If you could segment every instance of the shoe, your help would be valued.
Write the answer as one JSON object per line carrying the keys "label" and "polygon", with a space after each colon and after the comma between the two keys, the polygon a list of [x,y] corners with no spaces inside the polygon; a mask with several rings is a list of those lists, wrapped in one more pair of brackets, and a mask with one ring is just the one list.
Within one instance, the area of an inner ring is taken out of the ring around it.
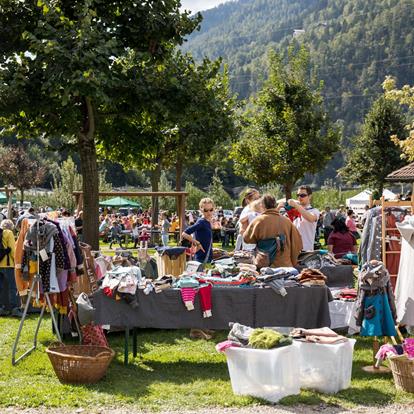
{"label": "shoe", "polygon": [[21,319],[23,315],[23,314],[20,308],[13,308],[11,312],[11,316],[16,317]]}
{"label": "shoe", "polygon": [[8,316],[12,313],[10,311],[5,309],[6,308],[0,307],[0,316]]}
{"label": "shoe", "polygon": [[190,338],[195,339],[200,339],[209,340],[213,337],[206,332],[200,329],[191,329],[190,332]]}

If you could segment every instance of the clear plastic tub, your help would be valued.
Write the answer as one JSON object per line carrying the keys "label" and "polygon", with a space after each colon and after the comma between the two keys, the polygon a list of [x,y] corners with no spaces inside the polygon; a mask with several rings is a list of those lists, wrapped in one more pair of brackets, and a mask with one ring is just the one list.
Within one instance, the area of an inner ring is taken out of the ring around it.
{"label": "clear plastic tub", "polygon": [[271,402],[278,402],[280,399],[289,395],[296,395],[300,393],[299,372],[299,349],[292,345],[284,347],[268,350],[262,350],[239,348],[230,348],[225,351],[233,392],[238,395],[248,395],[264,399]]}
{"label": "clear plastic tub", "polygon": [[300,387],[304,389],[311,389],[326,393],[335,393],[341,390],[348,388],[350,385],[352,373],[353,349],[356,341],[349,338],[347,342],[331,345],[316,344],[298,341],[294,341],[294,347],[298,349],[300,357]]}

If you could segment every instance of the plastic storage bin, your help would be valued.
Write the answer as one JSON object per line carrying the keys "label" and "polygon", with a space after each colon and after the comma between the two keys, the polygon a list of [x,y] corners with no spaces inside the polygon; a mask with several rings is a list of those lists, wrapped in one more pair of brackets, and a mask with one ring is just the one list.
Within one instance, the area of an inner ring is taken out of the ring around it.
{"label": "plastic storage bin", "polygon": [[352,371],[353,351],[355,343],[355,339],[348,339],[347,342],[331,345],[316,344],[298,341],[294,341],[294,347],[298,349],[300,357],[299,359],[300,373],[300,387],[306,389],[311,389],[326,393],[335,393],[349,387],[351,380]]}
{"label": "plastic storage bin", "polygon": [[300,393],[299,374],[299,349],[293,345],[270,350],[261,350],[238,348],[230,348],[225,351],[233,392],[238,395],[248,395],[264,399],[271,402],[277,402],[282,398],[289,395],[295,395]]}

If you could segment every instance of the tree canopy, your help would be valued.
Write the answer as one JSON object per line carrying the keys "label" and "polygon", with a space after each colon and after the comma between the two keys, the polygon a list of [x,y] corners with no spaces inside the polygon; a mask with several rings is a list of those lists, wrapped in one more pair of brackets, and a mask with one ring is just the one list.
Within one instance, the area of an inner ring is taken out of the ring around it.
{"label": "tree canopy", "polygon": [[341,170],[341,174],[350,182],[366,185],[381,194],[386,176],[403,165],[401,157],[401,149],[391,139],[392,136],[401,136],[404,132],[405,118],[401,108],[394,102],[382,96],[376,100],[366,117],[360,133],[351,140],[352,146],[348,152],[345,167]]}
{"label": "tree canopy", "polygon": [[[174,45],[182,43],[184,37],[197,27],[201,17],[190,18],[188,14],[179,12],[179,0],[165,0],[161,2],[126,0],[74,0],[70,2],[41,0],[24,1],[14,0],[0,0],[0,9],[0,122],[4,132],[13,132],[19,137],[64,135],[72,140],[80,156],[84,198],[84,237],[94,248],[98,248],[98,180],[96,138],[105,136],[108,120],[117,124],[111,129],[121,131],[128,126],[128,118],[136,112],[141,114],[152,94],[141,83],[141,76],[145,68],[151,67],[156,74],[158,61],[168,53]],[[152,148],[158,141],[150,140],[140,144]],[[145,117],[134,117],[141,122],[145,125]],[[115,112],[119,117],[111,117]]]}
{"label": "tree canopy", "polygon": [[315,173],[324,167],[338,149],[339,133],[332,125],[324,109],[320,92],[321,84],[315,89],[309,77],[309,55],[304,46],[298,49],[292,46],[287,61],[283,61],[280,55],[272,51],[269,54],[269,79],[253,103],[253,109],[246,114],[244,133],[240,140],[234,144],[232,151],[236,172],[262,185],[276,183],[283,186],[286,197],[290,198],[292,189],[295,183],[307,173]]}

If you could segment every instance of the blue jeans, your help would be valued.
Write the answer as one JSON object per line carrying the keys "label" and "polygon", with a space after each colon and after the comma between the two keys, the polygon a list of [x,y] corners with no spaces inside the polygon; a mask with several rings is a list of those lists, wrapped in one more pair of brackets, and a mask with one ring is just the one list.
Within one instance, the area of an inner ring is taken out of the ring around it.
{"label": "blue jeans", "polygon": [[3,288],[5,280],[7,280],[8,288],[8,299],[9,303],[7,308],[12,309],[19,307],[17,296],[17,291],[14,272],[14,268],[0,268],[0,291]]}
{"label": "blue jeans", "polygon": [[166,247],[168,246],[169,238],[168,232],[167,234],[162,233],[161,235],[162,239],[163,246]]}

